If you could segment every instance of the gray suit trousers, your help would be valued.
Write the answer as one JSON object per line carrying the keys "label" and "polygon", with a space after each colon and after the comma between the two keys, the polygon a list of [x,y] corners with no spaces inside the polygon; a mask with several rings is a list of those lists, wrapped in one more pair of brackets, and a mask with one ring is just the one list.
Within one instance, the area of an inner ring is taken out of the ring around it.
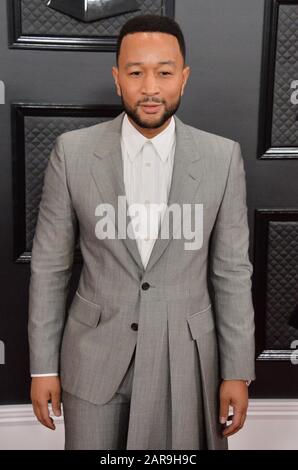
{"label": "gray suit trousers", "polygon": [[62,398],[65,429],[65,450],[110,450],[125,449],[129,422],[130,403],[135,360],[135,350],[128,368],[121,382],[117,391],[109,402],[103,405],[99,405],[83,400],[76,396],[69,393],[62,389]]}
{"label": "gray suit trousers", "polygon": [[[62,398],[65,429],[65,450],[123,450],[127,449],[127,438],[129,429],[130,413],[130,407],[132,392],[135,363],[135,349],[127,370],[114,396],[106,404],[95,404],[77,397],[62,389]],[[161,449],[171,449],[172,445],[171,438],[172,434],[171,423],[171,419],[168,419],[170,411],[167,407],[171,400],[167,390],[166,396],[163,393],[165,401],[161,399],[159,404],[156,404],[159,424],[155,430],[152,442],[152,448]],[[199,434],[197,445],[190,448],[207,449],[206,437],[204,429],[204,425],[203,412],[198,413]],[[202,405],[202,395],[198,389],[199,400]]]}

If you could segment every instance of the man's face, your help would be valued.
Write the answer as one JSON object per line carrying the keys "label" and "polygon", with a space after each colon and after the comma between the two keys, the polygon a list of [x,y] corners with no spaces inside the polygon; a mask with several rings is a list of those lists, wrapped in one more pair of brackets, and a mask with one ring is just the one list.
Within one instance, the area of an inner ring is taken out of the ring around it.
{"label": "man's face", "polygon": [[184,67],[183,58],[176,37],[170,34],[155,32],[139,32],[124,36],[122,42],[118,62],[118,68],[113,66],[112,70],[118,94],[121,98],[124,110],[137,126],[144,129],[157,129],[162,127],[179,108],[180,102],[190,71],[189,67]]}

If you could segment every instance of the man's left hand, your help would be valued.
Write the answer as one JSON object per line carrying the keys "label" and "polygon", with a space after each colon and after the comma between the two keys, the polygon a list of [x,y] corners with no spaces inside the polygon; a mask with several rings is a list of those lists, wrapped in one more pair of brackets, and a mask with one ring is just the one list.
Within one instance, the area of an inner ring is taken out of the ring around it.
{"label": "man's left hand", "polygon": [[[225,437],[231,436],[237,432],[243,427],[246,417],[248,405],[248,388],[245,380],[223,380],[220,386],[220,414],[219,419],[221,424],[225,426],[222,435]],[[230,418],[228,415],[229,409],[229,404],[233,409],[233,414]],[[229,425],[226,425],[226,421],[230,420],[231,417],[233,422]]]}

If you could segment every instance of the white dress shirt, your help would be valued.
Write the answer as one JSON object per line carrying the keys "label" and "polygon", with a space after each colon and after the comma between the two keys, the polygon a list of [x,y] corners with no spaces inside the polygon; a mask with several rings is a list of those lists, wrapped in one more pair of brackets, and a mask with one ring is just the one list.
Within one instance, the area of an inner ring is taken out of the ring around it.
{"label": "white dress shirt", "polygon": [[[134,230],[136,241],[144,267],[146,267],[158,233],[159,226],[165,211],[171,183],[172,173],[176,143],[175,124],[174,116],[172,116],[169,124],[164,130],[154,137],[149,139],[139,132],[131,123],[125,113],[122,124],[121,135],[121,144],[123,167],[123,176],[128,207],[132,204],[141,204],[145,211],[141,211],[142,217],[137,213],[130,212],[133,220],[135,216],[140,224],[137,232]],[[49,373],[45,374],[31,374],[31,377],[48,376],[57,376],[59,373]]]}
{"label": "white dress shirt", "polygon": [[175,119],[171,117],[170,122],[164,130],[154,137],[149,139],[139,132],[131,123],[125,113],[123,120],[121,142],[123,165],[125,191],[128,204],[130,209],[132,204],[141,204],[141,211],[134,212],[130,211],[132,217],[136,217],[136,227],[138,227],[138,232],[134,232],[137,244],[144,267],[146,267],[155,242],[157,237],[160,224],[166,208],[171,182],[174,157],[176,143],[175,128]]}

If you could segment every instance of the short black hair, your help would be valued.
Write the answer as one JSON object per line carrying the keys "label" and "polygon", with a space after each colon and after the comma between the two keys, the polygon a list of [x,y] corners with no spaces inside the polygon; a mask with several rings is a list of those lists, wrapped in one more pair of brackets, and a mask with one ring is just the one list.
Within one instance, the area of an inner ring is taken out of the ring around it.
{"label": "short black hair", "polygon": [[120,52],[121,44],[123,39],[126,35],[131,34],[138,32],[160,32],[170,34],[176,37],[178,41],[179,45],[183,58],[185,65],[186,55],[186,50],[184,36],[182,31],[178,23],[173,19],[169,17],[165,16],[150,14],[145,14],[143,15],[138,15],[129,19],[122,27],[117,40],[116,59],[117,67]]}

